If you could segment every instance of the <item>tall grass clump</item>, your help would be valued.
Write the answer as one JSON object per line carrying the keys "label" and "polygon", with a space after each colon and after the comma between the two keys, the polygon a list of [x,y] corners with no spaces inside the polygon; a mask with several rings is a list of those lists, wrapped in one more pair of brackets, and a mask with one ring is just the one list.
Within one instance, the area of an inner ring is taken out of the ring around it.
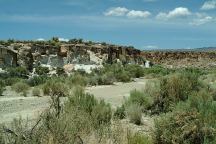
{"label": "tall grass clump", "polygon": [[123,104],[121,107],[117,107],[114,113],[114,118],[117,119],[124,119],[126,116],[126,112],[125,107]]}
{"label": "tall grass clump", "polygon": [[141,125],[142,121],[142,110],[140,106],[136,104],[131,104],[133,105],[129,105],[126,109],[126,112],[128,117],[130,121],[131,122],[137,125]]}
{"label": "tall grass clump", "polygon": [[140,133],[131,134],[129,131],[127,138],[128,142],[128,144],[153,144],[153,141],[150,137]]}

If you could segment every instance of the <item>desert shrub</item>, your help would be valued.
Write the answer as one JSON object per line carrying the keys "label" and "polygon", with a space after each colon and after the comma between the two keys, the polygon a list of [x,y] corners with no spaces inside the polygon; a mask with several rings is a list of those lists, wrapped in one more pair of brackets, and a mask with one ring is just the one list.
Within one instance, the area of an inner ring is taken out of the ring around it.
{"label": "desert shrub", "polygon": [[143,71],[144,75],[151,75],[160,76],[164,76],[169,74],[175,71],[167,68],[163,68],[162,66],[154,66],[150,68],[145,68]]}
{"label": "desert shrub", "polygon": [[27,83],[31,86],[37,86],[43,84],[48,80],[50,79],[46,76],[35,76],[31,77],[31,78],[27,80]]}
{"label": "desert shrub", "polygon": [[86,86],[87,84],[87,78],[86,77],[79,74],[74,74],[76,75],[73,75],[69,77],[66,79],[66,83],[67,83],[69,87],[78,86],[76,85],[82,86]]}
{"label": "desert shrub", "polygon": [[40,96],[41,92],[40,89],[35,87],[34,89],[33,87],[32,94],[34,96]]}
{"label": "desert shrub", "polygon": [[201,91],[197,93],[195,93],[185,102],[180,102],[176,107],[174,112],[165,114],[155,121],[155,142],[158,143],[164,144],[179,143],[197,143],[195,144],[211,143],[213,144],[216,140],[216,126],[215,122],[216,116],[216,104],[213,100],[212,102],[212,97],[205,91]]}
{"label": "desert shrub", "polygon": [[28,84],[24,82],[17,82],[19,83],[14,83],[16,84],[12,85],[12,90],[13,90],[18,93],[23,93],[25,96],[26,93],[29,89],[30,88]]}
{"label": "desert shrub", "polygon": [[47,67],[43,67],[39,66],[35,68],[35,70],[36,74],[41,75],[45,75],[49,73],[49,68]]}
{"label": "desert shrub", "polygon": [[137,133],[133,134],[129,133],[127,138],[128,140],[128,144],[153,144],[153,142],[151,138],[150,137],[140,133]]}
{"label": "desert shrub", "polygon": [[23,79],[16,77],[10,77],[5,79],[4,78],[4,82],[6,86],[10,86],[14,84],[23,80]]}
{"label": "desert shrub", "polygon": [[16,123],[12,128],[1,131],[0,128],[0,138],[3,143],[15,143],[20,144],[27,143],[36,144],[59,143],[88,143],[88,137],[95,135],[94,140],[98,143],[103,143],[102,140],[106,138],[109,134],[108,130],[110,129],[111,117],[112,116],[111,111],[110,105],[106,104],[102,101],[98,102],[94,97],[94,96],[84,93],[83,89],[77,87],[74,92],[65,103],[62,107],[61,111],[60,111],[59,115],[56,115],[55,107],[51,104],[51,109],[47,110],[39,119],[33,127],[26,125],[27,127],[22,127],[26,124],[22,122]]}
{"label": "desert shrub", "polygon": [[128,105],[130,106],[126,107],[126,111],[127,115],[130,120],[130,122],[131,122],[137,125],[141,125],[142,114],[142,110],[139,105],[135,104],[131,104],[133,105]]}
{"label": "desert shrub", "polygon": [[66,84],[60,81],[54,79],[50,79],[52,80],[49,80],[44,84],[42,88],[44,95],[55,96],[67,96],[68,92],[68,88]]}
{"label": "desert shrub", "polygon": [[115,77],[113,73],[111,72],[107,73],[106,73],[99,78],[98,83],[100,85],[110,85],[114,83],[115,79]]}
{"label": "desert shrub", "polygon": [[115,73],[115,76],[118,81],[123,82],[127,82],[131,81],[131,77],[129,72],[122,70],[124,71],[121,71],[117,73]]}
{"label": "desert shrub", "polygon": [[101,126],[103,126],[111,123],[112,114],[111,107],[108,103],[107,105],[103,100],[98,103],[98,104],[93,107],[93,111],[92,111],[91,115],[93,119],[94,127],[97,128]]}
{"label": "desert shrub", "polygon": [[139,78],[143,76],[144,76],[144,70],[141,66],[137,65],[126,65],[125,68],[125,70],[129,72],[131,77],[135,78]]}
{"label": "desert shrub", "polygon": [[21,77],[26,78],[28,74],[28,70],[24,67],[14,67],[16,68],[10,67],[12,68],[7,68],[6,70],[10,78],[11,77]]}
{"label": "desert shrub", "polygon": [[187,72],[188,73],[181,73],[183,74],[178,73],[170,75],[165,77],[160,80],[160,94],[154,97],[154,103],[152,108],[153,113],[167,112],[172,110],[173,106],[180,101],[185,101],[191,93],[198,90],[200,85],[199,81],[197,76]]}
{"label": "desert shrub", "polygon": [[85,94],[82,88],[77,88],[74,92],[73,96],[69,97],[69,101],[70,105],[78,107],[82,110],[86,112],[91,115],[94,121],[95,126],[100,125],[106,124],[110,123],[111,117],[112,117],[111,106],[103,101],[99,101],[99,102],[95,99],[93,95],[86,93]]}
{"label": "desert shrub", "polygon": [[92,76],[88,78],[88,82],[87,82],[90,86],[94,86],[98,85],[98,82],[100,77],[96,75],[94,76]]}
{"label": "desert shrub", "polygon": [[120,119],[124,119],[126,116],[125,106],[123,104],[121,107],[117,107],[115,112],[114,113],[114,118]]}
{"label": "desert shrub", "polygon": [[135,90],[134,90],[130,92],[130,96],[129,97],[125,102],[125,106],[127,106],[134,105],[134,104],[139,106],[143,112],[149,108],[152,102],[151,98],[147,95],[148,94],[141,91]]}
{"label": "desert shrub", "polygon": [[88,93],[84,93],[84,90],[81,88],[79,87],[75,89],[73,93],[73,96],[70,96],[69,99],[69,104],[73,106],[77,106],[78,108],[78,105],[81,109],[90,114],[91,112],[92,114],[93,108],[93,107],[97,105],[98,102],[97,101],[94,97],[94,96]]}

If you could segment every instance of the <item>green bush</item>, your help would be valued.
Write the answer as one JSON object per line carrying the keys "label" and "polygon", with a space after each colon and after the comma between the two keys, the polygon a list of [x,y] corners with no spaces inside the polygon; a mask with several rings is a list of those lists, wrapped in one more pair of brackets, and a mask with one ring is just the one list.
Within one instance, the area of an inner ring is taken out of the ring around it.
{"label": "green bush", "polygon": [[112,116],[111,106],[110,105],[105,103],[104,101],[100,101],[98,104],[93,107],[93,111],[92,111],[91,115],[93,119],[94,127],[97,128],[101,126],[105,126],[111,124],[111,120]]}
{"label": "green bush", "polygon": [[152,139],[148,136],[144,135],[140,133],[136,133],[134,134],[129,134],[127,140],[128,138],[128,144],[153,144],[153,143]]}
{"label": "green bush", "polygon": [[44,76],[34,76],[27,80],[27,83],[31,86],[37,86],[43,84],[48,80],[50,79],[48,77],[43,75]]}
{"label": "green bush", "polygon": [[24,93],[22,94],[26,95],[26,93],[29,89],[30,88],[28,84],[24,82],[17,82],[19,83],[14,83],[16,84],[12,85],[12,90],[13,90],[18,93]]}
{"label": "green bush", "polygon": [[166,114],[155,120],[155,136],[154,138],[156,143],[166,144],[177,143],[194,143],[199,144],[208,143],[212,143],[216,142],[216,126],[215,122],[216,116],[216,104],[212,99],[208,92],[204,91],[199,91],[201,92],[195,93],[185,102],[180,102],[175,109],[175,111],[171,113]]}
{"label": "green bush", "polygon": [[84,111],[89,114],[92,118],[95,129],[96,128],[99,126],[110,124],[110,123],[112,116],[111,106],[103,101],[99,101],[99,102],[95,99],[93,95],[86,93],[83,92],[85,91],[81,88],[76,88],[73,95],[69,97],[69,105],[73,107],[79,107],[79,109]]}
{"label": "green bush", "polygon": [[135,78],[139,78],[144,76],[144,68],[140,67],[142,66],[136,65],[126,65],[125,68],[125,70],[129,72],[131,77]]}
{"label": "green bush", "polygon": [[28,74],[28,70],[24,67],[14,67],[16,68],[10,67],[12,68],[7,68],[6,70],[8,73],[10,78],[11,77],[22,77],[26,78]]}
{"label": "green bush", "polygon": [[142,110],[143,111],[147,110],[150,106],[151,104],[151,98],[147,95],[146,94],[146,93],[140,91],[134,90],[130,92],[130,95],[128,99],[126,100],[125,105],[128,106],[129,106],[134,104],[139,106]]}
{"label": "green bush", "polygon": [[145,76],[146,75],[150,75],[159,76],[164,76],[170,74],[174,72],[175,71],[167,68],[165,68],[161,66],[154,66],[150,68],[144,68],[143,72]]}
{"label": "green bush", "polygon": [[116,79],[121,82],[127,82],[131,81],[131,77],[129,72],[127,71],[120,71],[122,72],[115,73]]}
{"label": "green bush", "polygon": [[160,94],[155,96],[154,99],[154,103],[152,108],[153,113],[167,112],[171,111],[174,105],[180,101],[184,101],[188,99],[188,97],[191,93],[199,90],[201,85],[198,80],[198,76],[193,74],[194,73],[186,72],[184,73],[178,73],[170,75],[165,77],[160,80]]}
{"label": "green bush", "polygon": [[43,92],[44,95],[55,96],[59,96],[63,97],[68,95],[69,91],[69,90],[66,84],[60,81],[54,79],[50,79],[52,80],[49,80],[44,84],[42,88]]}
{"label": "green bush", "polygon": [[115,77],[113,73],[111,72],[107,73],[106,73],[99,78],[98,83],[100,85],[110,85],[114,83],[115,79]]}
{"label": "green bush", "polygon": [[120,119],[124,119],[126,116],[125,108],[123,104],[121,107],[117,107],[116,111],[114,113],[114,118]]}
{"label": "green bush", "polygon": [[47,67],[43,67],[39,66],[35,68],[35,70],[36,74],[41,75],[47,75],[49,72],[49,68]]}
{"label": "green bush", "polygon": [[98,85],[98,82],[100,77],[98,76],[92,76],[88,78],[88,82],[87,82],[90,86],[94,86]]}
{"label": "green bush", "polygon": [[33,88],[32,93],[33,96],[40,96],[41,94],[41,92],[39,88]]}
{"label": "green bush", "polygon": [[66,79],[66,83],[67,83],[69,87],[78,86],[78,85],[81,86],[86,86],[87,84],[87,78],[86,77],[79,74],[74,74],[76,75],[73,75],[69,77]]}
{"label": "green bush", "polygon": [[16,77],[10,77],[5,79],[4,78],[4,82],[6,86],[10,86],[14,84],[23,80],[23,79]]}
{"label": "green bush", "polygon": [[129,116],[130,122],[131,122],[137,125],[141,125],[142,113],[142,111],[139,105],[135,104],[131,104],[133,105],[128,105],[130,106],[126,107],[126,111],[128,118]]}
{"label": "green bush", "polygon": [[72,96],[69,97],[69,103],[70,105],[79,107],[86,112],[90,114],[92,113],[94,106],[96,106],[98,102],[97,101],[94,97],[94,96],[88,93],[84,93],[84,90],[81,88],[79,87],[75,89]]}

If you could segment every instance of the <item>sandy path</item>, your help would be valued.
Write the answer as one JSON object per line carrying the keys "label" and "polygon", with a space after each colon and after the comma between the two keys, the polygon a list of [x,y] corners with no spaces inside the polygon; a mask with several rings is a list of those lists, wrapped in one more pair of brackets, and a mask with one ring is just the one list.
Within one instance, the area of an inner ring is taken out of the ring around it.
{"label": "sandy path", "polygon": [[87,90],[86,91],[92,94],[97,98],[99,99],[103,99],[108,103],[110,103],[113,107],[120,106],[123,102],[125,97],[128,97],[130,93],[130,91],[135,89],[140,90],[144,88],[146,81],[147,80],[142,79],[138,79],[134,82],[126,83],[118,83],[114,85],[108,86],[99,86],[87,88]]}
{"label": "sandy path", "polygon": [[[49,103],[50,99],[49,97],[32,97],[30,96],[26,97],[20,96],[15,93],[9,89],[8,88],[6,92],[4,92],[4,96],[0,97],[0,123],[7,123],[11,122],[14,118],[19,118],[20,116],[25,119],[26,117],[30,120],[37,118],[40,113],[45,109],[49,107]],[[138,89],[140,90],[144,88],[146,80],[144,79],[138,79],[134,82],[126,83],[118,83],[114,85],[108,86],[99,86],[86,88],[86,92],[88,92],[95,95],[95,97],[99,99],[103,99],[114,107],[121,105],[125,97],[129,96],[130,91],[134,89]]]}

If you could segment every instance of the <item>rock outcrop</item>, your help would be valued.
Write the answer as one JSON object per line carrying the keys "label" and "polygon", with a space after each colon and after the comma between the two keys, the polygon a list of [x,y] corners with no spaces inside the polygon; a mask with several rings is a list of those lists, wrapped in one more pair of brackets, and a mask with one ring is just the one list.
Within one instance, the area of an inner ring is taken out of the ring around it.
{"label": "rock outcrop", "polygon": [[133,48],[133,47],[120,46],[107,44],[81,42],[83,43],[63,43],[59,42],[55,43],[51,42],[21,42],[17,43],[13,43],[9,45],[18,51],[18,65],[26,67],[31,70],[35,66],[41,65],[45,65],[53,67],[62,67],[62,69],[65,65],[76,64],[81,64],[90,65],[94,64],[96,65],[100,65],[104,62],[109,63],[114,63],[120,61],[123,63],[135,63],[144,64],[144,60],[141,56],[141,51]]}
{"label": "rock outcrop", "polygon": [[183,67],[201,67],[203,68],[216,67],[216,52],[212,51],[213,52],[205,51],[207,52],[203,51],[181,51],[143,51],[141,55],[152,62],[156,64],[161,64],[168,67],[178,68]]}
{"label": "rock outcrop", "polygon": [[27,46],[22,46],[24,47],[19,48],[18,53],[18,65],[25,67],[30,70],[32,70],[33,66],[34,59],[33,58],[31,47]]}

